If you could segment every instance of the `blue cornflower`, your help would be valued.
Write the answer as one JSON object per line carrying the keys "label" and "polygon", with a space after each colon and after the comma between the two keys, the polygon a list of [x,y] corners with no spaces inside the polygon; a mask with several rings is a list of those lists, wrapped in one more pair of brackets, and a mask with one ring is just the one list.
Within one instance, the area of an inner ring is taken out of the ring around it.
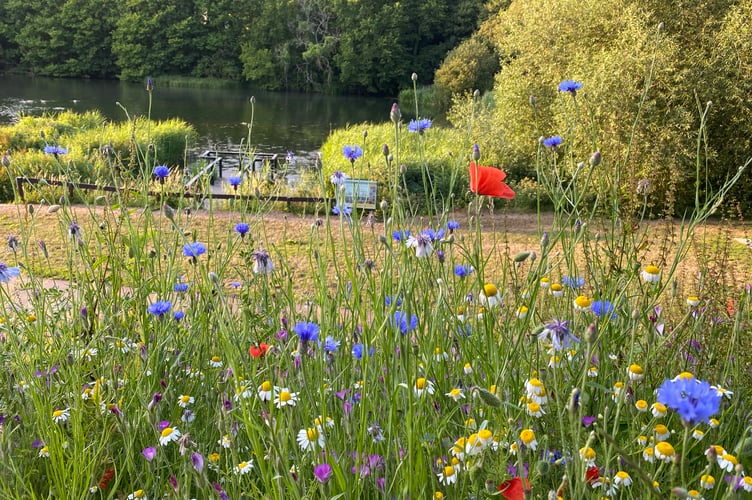
{"label": "blue cornflower", "polygon": [[426,236],[433,242],[440,240],[445,236],[445,230],[441,229],[435,230],[431,228],[426,228],[428,229],[423,230],[421,234]]}
{"label": "blue cornflower", "polygon": [[239,222],[241,223],[237,223],[235,227],[235,231],[240,234],[241,237],[243,237],[249,232],[250,228],[248,224],[243,222]]}
{"label": "blue cornflower", "polygon": [[338,352],[339,348],[341,342],[336,340],[329,334],[324,341],[324,348],[325,352]]}
{"label": "blue cornflower", "polygon": [[351,215],[352,211],[351,207],[346,206],[340,207],[338,204],[333,207],[332,212],[335,215],[340,215],[341,212],[344,217],[348,217]]}
{"label": "blue cornflower", "polygon": [[562,285],[567,286],[573,289],[577,289],[583,287],[585,283],[585,279],[581,277],[573,277],[563,276],[561,282],[562,280]]}
{"label": "blue cornflower", "polygon": [[287,163],[291,164],[295,164],[295,156],[294,152],[290,151],[287,151],[286,155],[286,159]]}
{"label": "blue cornflower", "polygon": [[353,345],[352,352],[353,356],[360,361],[365,353],[368,356],[373,356],[374,350],[372,346],[368,352],[364,352],[364,347],[362,343],[358,343]]}
{"label": "blue cornflower", "polygon": [[307,322],[300,322],[295,325],[294,330],[300,339],[301,342],[317,341],[319,334],[319,325],[315,323]]}
{"label": "blue cornflower", "polygon": [[408,125],[408,130],[411,132],[416,132],[420,134],[423,134],[425,130],[432,126],[432,120],[425,118],[417,120],[411,120]]}
{"label": "blue cornflower", "polygon": [[591,312],[593,312],[596,317],[609,317],[613,319],[617,317],[615,310],[615,306],[611,302],[602,300],[596,300],[591,305]]}
{"label": "blue cornflower", "polygon": [[544,146],[551,148],[555,148],[563,143],[563,139],[559,136],[551,136],[553,137],[545,138],[543,141]]}
{"label": "blue cornflower", "polygon": [[409,230],[395,230],[392,234],[394,240],[397,241],[405,241],[410,237],[411,233]]}
{"label": "blue cornflower", "polygon": [[473,272],[473,268],[472,267],[467,265],[457,264],[454,268],[454,274],[460,278],[464,278],[468,276]]}
{"label": "blue cornflower", "polygon": [[685,423],[691,424],[702,422],[708,422],[711,417],[719,411],[722,395],[715,390],[707,381],[699,381],[689,374],[683,374],[673,379],[666,379],[657,390],[657,401],[676,411]]}
{"label": "blue cornflower", "polygon": [[238,176],[230,176],[228,180],[229,183],[232,187],[237,188],[242,182],[242,177]]}
{"label": "blue cornflower", "polygon": [[573,96],[576,95],[576,91],[582,88],[583,84],[582,82],[578,82],[573,80],[563,80],[558,86],[558,90],[562,92],[570,92]]}
{"label": "blue cornflower", "polygon": [[9,267],[4,263],[0,263],[0,282],[9,282],[11,278],[20,276],[20,267]]}
{"label": "blue cornflower", "polygon": [[159,317],[163,316],[171,310],[172,306],[171,302],[167,301],[158,301],[149,305],[147,309],[149,313],[155,316]]}
{"label": "blue cornflower", "polygon": [[67,148],[63,148],[59,146],[55,146],[47,145],[44,149],[44,153],[47,154],[51,154],[56,156],[61,154],[65,154],[69,153]]}
{"label": "blue cornflower", "polygon": [[185,315],[184,311],[180,310],[173,312],[173,317],[175,321],[179,321],[183,319]]}
{"label": "blue cornflower", "polygon": [[154,168],[153,173],[153,174],[156,178],[161,180],[165,178],[170,174],[169,169],[167,166],[163,165],[159,165]]}
{"label": "blue cornflower", "polygon": [[330,182],[335,186],[342,186],[349,177],[348,175],[338,170],[333,172],[330,178]]}
{"label": "blue cornflower", "polygon": [[546,324],[544,328],[539,335],[539,337],[549,337],[555,351],[559,351],[567,349],[575,342],[579,342],[579,339],[573,335],[568,326],[569,321],[565,320],[554,320]]}
{"label": "blue cornflower", "polygon": [[460,223],[454,220],[449,220],[447,223],[447,228],[450,232],[450,233],[460,228]]}
{"label": "blue cornflower", "polygon": [[207,251],[206,247],[203,243],[197,242],[193,242],[185,245],[184,244],[183,251],[184,256],[193,258],[194,259],[203,254]]}
{"label": "blue cornflower", "polygon": [[393,319],[393,325],[399,328],[400,332],[404,335],[410,331],[415,330],[418,325],[418,319],[416,315],[412,315],[408,318],[407,314],[401,311],[395,311]]}
{"label": "blue cornflower", "polygon": [[357,145],[347,145],[343,147],[343,153],[344,157],[354,163],[356,159],[357,159],[363,156],[363,150]]}
{"label": "blue cornflower", "polygon": [[189,284],[187,283],[178,283],[174,285],[174,291],[179,293],[186,292],[189,288]]}

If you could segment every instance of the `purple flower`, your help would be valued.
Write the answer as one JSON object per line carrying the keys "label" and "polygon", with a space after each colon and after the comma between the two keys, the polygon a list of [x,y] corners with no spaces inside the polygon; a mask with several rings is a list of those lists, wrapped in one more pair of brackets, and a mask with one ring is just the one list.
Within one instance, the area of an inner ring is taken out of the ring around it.
{"label": "purple flower", "polygon": [[331,335],[328,335],[325,340],[324,344],[324,348],[325,352],[331,353],[332,352],[337,352],[339,348],[340,342],[335,340]]}
{"label": "purple flower", "polygon": [[363,150],[357,145],[347,145],[343,147],[343,153],[344,157],[354,163],[356,159],[357,159],[363,156]]}
{"label": "purple flower", "polygon": [[[362,343],[358,343],[354,345],[353,344],[352,353],[353,355],[356,359],[361,360],[364,354],[364,347]],[[373,356],[374,350],[373,346],[368,351],[367,355],[369,356]]]}
{"label": "purple flower", "polygon": [[212,486],[215,491],[216,491],[218,495],[221,500],[230,500],[230,498],[227,494],[223,489],[221,485],[217,482],[212,482]]}
{"label": "purple flower", "polygon": [[549,337],[555,351],[559,351],[567,349],[571,346],[573,342],[579,342],[578,338],[574,336],[568,327],[568,321],[553,320],[545,325],[545,327],[539,335],[539,337]]}
{"label": "purple flower", "polygon": [[157,425],[158,429],[160,432],[164,430],[165,428],[170,427],[170,422],[168,421],[159,421]]}
{"label": "purple flower", "polygon": [[433,230],[432,227],[424,230],[421,234],[427,236],[433,242],[440,240],[446,235],[444,229]]}
{"label": "purple flower", "polygon": [[162,398],[162,394],[158,392],[156,394],[155,392],[151,400],[147,407],[148,410],[151,410],[156,407],[159,402],[160,402]]}
{"label": "purple flower", "polygon": [[332,212],[335,215],[340,215],[340,212],[344,217],[348,217],[351,215],[352,211],[351,207],[346,206],[340,207],[338,204],[333,207]]}
{"label": "purple flower", "polygon": [[554,136],[546,138],[543,141],[544,146],[551,148],[555,148],[562,144],[563,143],[563,139],[559,136]]}
{"label": "purple flower", "polygon": [[314,467],[313,472],[315,477],[319,482],[323,484],[327,482],[330,478],[332,473],[332,467],[326,463],[322,463],[324,464],[319,464]]}
{"label": "purple flower", "polygon": [[168,166],[160,165],[154,168],[153,173],[154,177],[155,177],[160,180],[164,179],[170,174]]}
{"label": "purple flower", "polygon": [[400,332],[404,335],[410,331],[415,330],[418,325],[418,319],[416,315],[412,315],[408,318],[407,314],[401,311],[395,311],[393,318],[392,324],[399,328]]}
{"label": "purple flower", "polygon": [[306,343],[304,342],[314,341],[318,340],[319,330],[319,325],[315,323],[305,322],[300,322],[295,325],[294,330],[298,336],[301,342]]}
{"label": "purple flower", "polygon": [[149,305],[147,309],[149,313],[155,316],[159,317],[163,316],[171,310],[172,306],[171,301],[159,301]]}
{"label": "purple flower", "polygon": [[420,134],[423,134],[425,130],[429,129],[432,125],[432,120],[425,118],[417,120],[411,120],[408,125],[408,130],[411,132],[416,132]]}
{"label": "purple flower", "polygon": [[558,86],[558,90],[562,92],[570,92],[573,96],[576,95],[577,90],[581,89],[584,83],[571,80],[563,80]]}
{"label": "purple flower", "polygon": [[155,458],[156,454],[156,448],[152,447],[148,447],[144,449],[141,452],[148,462],[150,462]]}
{"label": "purple flower", "polygon": [[448,229],[450,233],[460,228],[460,223],[454,220],[449,220],[447,223],[447,229]]}
{"label": "purple flower", "polygon": [[181,310],[178,310],[173,313],[173,317],[175,321],[179,321],[183,319],[185,316],[185,312]]}
{"label": "purple flower", "polygon": [[573,289],[577,289],[583,287],[585,283],[585,279],[581,277],[572,277],[564,276],[561,280],[563,286],[568,286]]}
{"label": "purple flower", "polygon": [[193,242],[183,246],[183,252],[184,256],[189,257],[195,260],[199,256],[207,252],[206,246],[202,243],[198,242]]}
{"label": "purple flower", "polygon": [[681,376],[673,379],[666,379],[657,390],[657,401],[676,411],[683,420],[690,424],[701,422],[708,422],[710,418],[719,411],[722,395],[715,390],[707,381],[701,381],[693,377]]}
{"label": "purple flower", "polygon": [[401,241],[406,240],[410,237],[410,233],[411,234],[409,230],[402,230],[404,231],[394,230],[392,234],[394,240],[397,241]]}
{"label": "purple flower", "polygon": [[203,472],[204,466],[204,460],[202,455],[198,453],[193,453],[191,456],[191,461],[193,466],[196,471],[200,474]]}
{"label": "purple flower", "polygon": [[348,175],[338,170],[337,170],[335,171],[334,171],[330,178],[332,185],[336,186],[340,186],[344,184],[345,182],[349,177]]}
{"label": "purple flower", "polygon": [[583,426],[587,428],[588,427],[594,423],[597,419],[597,417],[593,416],[583,416],[581,420]]}
{"label": "purple flower", "polygon": [[44,149],[44,153],[47,154],[51,154],[56,156],[61,154],[65,154],[69,153],[67,148],[63,148],[59,146],[55,146],[47,145]]}
{"label": "purple flower", "polygon": [[178,283],[174,285],[173,289],[174,291],[179,293],[186,292],[189,288],[189,284],[187,283]]}
{"label": "purple flower", "polygon": [[241,238],[242,238],[249,232],[250,228],[248,224],[243,222],[239,222],[241,223],[237,223],[235,227],[235,231],[240,234]]}
{"label": "purple flower", "polygon": [[229,184],[234,188],[237,188],[242,182],[242,177],[238,176],[230,176],[228,180]]}

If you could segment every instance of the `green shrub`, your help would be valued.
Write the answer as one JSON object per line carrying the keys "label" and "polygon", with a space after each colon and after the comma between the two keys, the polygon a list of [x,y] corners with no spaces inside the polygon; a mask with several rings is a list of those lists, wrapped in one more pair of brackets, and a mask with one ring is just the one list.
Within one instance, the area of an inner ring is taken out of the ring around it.
{"label": "green shrub", "polygon": [[452,96],[456,94],[471,93],[477,89],[483,92],[492,90],[494,83],[494,76],[500,69],[499,57],[494,53],[492,45],[481,35],[477,33],[465,41],[448,53],[442,64],[435,72],[434,89],[440,104],[444,110],[450,105]]}

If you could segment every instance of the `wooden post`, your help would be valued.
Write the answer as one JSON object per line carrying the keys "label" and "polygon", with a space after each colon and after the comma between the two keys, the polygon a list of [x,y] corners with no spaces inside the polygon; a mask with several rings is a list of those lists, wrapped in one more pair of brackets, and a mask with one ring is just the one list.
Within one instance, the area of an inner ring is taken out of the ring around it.
{"label": "wooden post", "polygon": [[23,183],[24,180],[23,177],[16,177],[16,184],[17,192],[21,201],[25,201],[25,197]]}

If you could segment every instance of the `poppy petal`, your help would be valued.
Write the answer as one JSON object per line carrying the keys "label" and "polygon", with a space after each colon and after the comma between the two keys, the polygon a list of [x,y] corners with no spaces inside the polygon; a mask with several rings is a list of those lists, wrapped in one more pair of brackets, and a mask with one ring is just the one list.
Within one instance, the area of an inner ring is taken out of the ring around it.
{"label": "poppy petal", "polygon": [[469,170],[470,172],[470,190],[480,195],[490,196],[508,199],[513,199],[515,195],[514,191],[503,181],[506,177],[505,172],[496,168],[478,165],[471,161]]}
{"label": "poppy petal", "polygon": [[520,477],[503,481],[497,489],[506,500],[524,500],[524,491],[525,487],[530,488],[529,481],[525,480],[525,484],[523,487],[523,482]]}

